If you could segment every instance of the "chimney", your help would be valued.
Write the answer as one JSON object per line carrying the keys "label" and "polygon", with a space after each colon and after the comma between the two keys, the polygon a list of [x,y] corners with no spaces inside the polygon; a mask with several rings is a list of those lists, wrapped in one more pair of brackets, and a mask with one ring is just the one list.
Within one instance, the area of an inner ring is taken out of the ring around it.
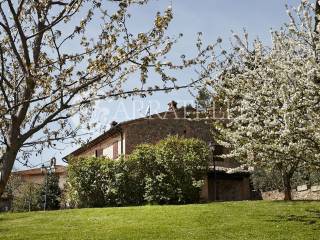
{"label": "chimney", "polygon": [[112,121],[110,125],[112,127],[110,128],[117,126],[118,124],[118,122],[114,121]]}
{"label": "chimney", "polygon": [[169,108],[167,109],[170,111],[175,111],[177,108],[177,102],[173,101],[172,101],[168,103]]}

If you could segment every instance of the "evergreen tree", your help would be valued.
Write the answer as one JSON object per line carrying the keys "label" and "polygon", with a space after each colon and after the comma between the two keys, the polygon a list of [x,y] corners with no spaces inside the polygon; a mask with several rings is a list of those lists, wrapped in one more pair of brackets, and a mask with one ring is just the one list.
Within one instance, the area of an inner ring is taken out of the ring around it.
{"label": "evergreen tree", "polygon": [[51,173],[47,175],[41,188],[41,194],[39,200],[39,204],[43,206],[41,207],[44,208],[44,204],[46,204],[45,208],[48,210],[56,210],[60,208],[61,190],[59,186],[59,176],[53,173]]}

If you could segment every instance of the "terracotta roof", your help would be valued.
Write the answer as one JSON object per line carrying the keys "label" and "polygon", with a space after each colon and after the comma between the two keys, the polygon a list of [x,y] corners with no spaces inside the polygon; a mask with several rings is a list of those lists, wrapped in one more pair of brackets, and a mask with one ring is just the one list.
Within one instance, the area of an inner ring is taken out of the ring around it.
{"label": "terracotta roof", "polygon": [[[35,168],[31,169],[18,171],[13,172],[14,175],[18,175],[22,176],[29,175],[40,175],[42,174],[41,169],[42,168]],[[65,173],[67,170],[65,166],[60,165],[56,165],[55,168],[55,172],[58,173]]]}

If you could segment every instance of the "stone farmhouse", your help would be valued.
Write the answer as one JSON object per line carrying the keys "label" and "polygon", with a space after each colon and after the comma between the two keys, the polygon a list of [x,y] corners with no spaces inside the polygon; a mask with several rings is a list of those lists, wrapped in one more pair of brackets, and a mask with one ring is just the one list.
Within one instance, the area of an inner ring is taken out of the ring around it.
{"label": "stone farmhouse", "polygon": [[[203,140],[209,144],[212,140],[211,130],[209,120],[197,118],[195,109],[191,107],[187,107],[177,108],[177,103],[173,101],[169,105],[168,111],[148,116],[148,117],[131,120],[120,123],[112,122],[110,129],[95,139],[83,146],[77,149],[64,158],[66,162],[69,157],[74,157],[91,156],[100,157],[104,156],[115,160],[121,155],[126,155],[131,153],[137,145],[145,143],[154,144],[170,135],[176,135],[188,138],[197,138]],[[220,160],[218,155],[223,153],[224,149],[220,146],[216,145],[215,150],[213,154],[216,161],[216,166],[211,166],[207,176],[204,176],[205,184],[200,194],[203,201],[209,201],[218,200],[222,201],[239,200],[247,200],[251,198],[251,187],[249,179],[250,175],[248,171],[241,169],[237,162],[225,161]]]}

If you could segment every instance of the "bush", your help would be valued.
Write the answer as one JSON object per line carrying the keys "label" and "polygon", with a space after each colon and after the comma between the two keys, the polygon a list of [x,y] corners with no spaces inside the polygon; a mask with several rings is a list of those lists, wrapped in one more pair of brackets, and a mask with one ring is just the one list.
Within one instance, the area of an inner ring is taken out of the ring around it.
{"label": "bush", "polygon": [[68,194],[71,205],[75,207],[95,207],[112,206],[139,205],[147,202],[161,204],[191,203],[199,201],[199,194],[208,165],[208,150],[205,143],[199,140],[174,137],[170,137],[156,145],[149,145],[147,144],[138,146],[132,154],[126,158],[123,157],[118,160],[113,160],[105,158],[84,157],[80,158],[74,158],[69,160],[68,174]]}
{"label": "bush", "polygon": [[133,169],[135,167],[132,161],[126,161],[122,158],[116,161],[106,158],[83,157],[85,158],[78,158],[70,159],[68,170],[68,185],[67,189],[71,206],[76,207],[92,207],[115,206],[135,204],[141,204],[142,198],[135,188],[140,184],[135,181],[135,173]]}
{"label": "bush", "polygon": [[156,146],[146,145],[138,147],[131,157],[132,158],[137,158],[137,161],[140,161],[140,168],[144,174],[144,198],[148,203],[169,204],[195,203],[199,201],[199,193],[203,184],[203,179],[207,172],[208,164],[208,150],[206,144],[200,140],[179,138],[176,135],[159,142]]}
{"label": "bush", "polygon": [[79,207],[97,207],[105,205],[104,198],[104,194],[102,190],[102,165],[109,159],[97,158],[78,158],[70,159],[68,169],[68,182],[70,186],[68,190],[70,194],[70,198],[73,205]]}
{"label": "bush", "polygon": [[27,211],[37,211],[42,209],[41,202],[40,204],[41,192],[41,185],[33,183],[22,182],[19,186],[18,188],[14,189],[13,194],[12,211],[22,212]]}

